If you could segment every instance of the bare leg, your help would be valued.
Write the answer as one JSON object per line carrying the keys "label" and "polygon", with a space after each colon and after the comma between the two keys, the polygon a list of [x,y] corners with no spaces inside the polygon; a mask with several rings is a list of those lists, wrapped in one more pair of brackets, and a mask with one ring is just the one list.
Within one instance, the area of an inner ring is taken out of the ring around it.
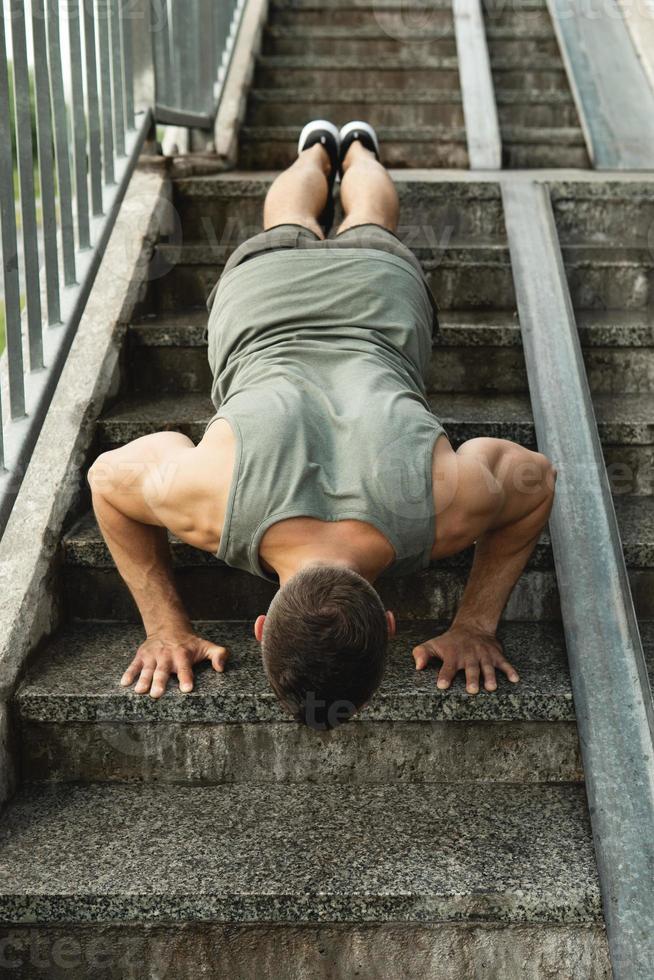
{"label": "bare leg", "polygon": [[329,187],[327,177],[330,171],[330,163],[327,151],[319,144],[315,144],[300,154],[295,162],[275,179],[266,196],[264,207],[264,229],[287,223],[303,225],[323,239],[324,234],[317,220],[326,204]]}
{"label": "bare leg", "polygon": [[378,224],[394,232],[396,230],[399,216],[399,201],[395,186],[387,171],[376,159],[373,153],[356,140],[350,147],[343,163],[343,174],[340,190],[340,198],[345,217],[338,229],[339,233],[353,226],[368,223]]}

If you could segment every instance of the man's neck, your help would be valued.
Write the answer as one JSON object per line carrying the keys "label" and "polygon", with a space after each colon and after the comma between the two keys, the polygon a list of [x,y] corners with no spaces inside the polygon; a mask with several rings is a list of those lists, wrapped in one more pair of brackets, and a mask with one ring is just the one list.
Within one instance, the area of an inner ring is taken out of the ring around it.
{"label": "man's neck", "polygon": [[394,559],[393,548],[383,534],[371,525],[360,521],[350,520],[327,522],[311,518],[298,517],[276,523],[265,533],[259,547],[259,556],[263,565],[278,575],[281,585],[302,568],[314,564],[342,565],[355,571],[372,584],[381,573]]}

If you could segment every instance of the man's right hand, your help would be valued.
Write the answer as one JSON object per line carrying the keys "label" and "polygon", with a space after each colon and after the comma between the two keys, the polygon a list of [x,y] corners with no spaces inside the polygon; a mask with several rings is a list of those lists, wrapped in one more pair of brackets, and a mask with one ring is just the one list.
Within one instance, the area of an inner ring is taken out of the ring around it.
{"label": "man's right hand", "polygon": [[141,694],[149,693],[152,698],[156,699],[162,696],[165,691],[169,677],[173,674],[177,674],[180,690],[185,693],[192,691],[194,683],[193,667],[202,661],[209,660],[216,672],[223,672],[230,652],[226,647],[217,645],[190,632],[184,631],[169,631],[150,635],[139,648],[132,662],[121,679],[121,686],[129,686],[139,677],[134,689],[134,693]]}

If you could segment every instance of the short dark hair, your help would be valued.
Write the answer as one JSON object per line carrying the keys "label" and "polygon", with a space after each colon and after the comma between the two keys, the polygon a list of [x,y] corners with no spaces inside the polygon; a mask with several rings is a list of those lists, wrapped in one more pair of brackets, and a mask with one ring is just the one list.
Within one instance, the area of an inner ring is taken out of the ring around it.
{"label": "short dark hair", "polygon": [[283,706],[298,721],[318,730],[330,729],[347,720],[366,702],[379,685],[385,667],[389,632],[384,606],[372,585],[356,572],[344,566],[310,565],[293,575],[274,597],[267,614],[262,636],[262,657],[269,682]]}

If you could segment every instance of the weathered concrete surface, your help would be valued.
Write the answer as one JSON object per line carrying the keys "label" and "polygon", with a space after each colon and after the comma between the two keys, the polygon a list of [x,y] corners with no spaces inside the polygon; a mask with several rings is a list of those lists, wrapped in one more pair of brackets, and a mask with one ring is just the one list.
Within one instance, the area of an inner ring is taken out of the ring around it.
{"label": "weathered concrete surface", "polygon": [[0,546],[0,697],[10,693],[28,651],[56,626],[58,617],[57,594],[53,581],[54,562],[63,523],[80,492],[80,470],[95,431],[95,422],[108,394],[116,383],[119,352],[129,318],[146,281],[151,254],[161,227],[171,221],[171,208],[166,198],[167,184],[164,165],[151,162],[136,172],[130,183],[84,313]]}
{"label": "weathered concrete surface", "polygon": [[[161,723],[228,725],[283,722],[290,729],[295,727],[270,688],[262,667],[260,647],[253,636],[252,623],[222,621],[194,623],[198,634],[231,650],[226,672],[217,674],[208,664],[198,667],[193,692],[182,694],[173,679],[161,700],[140,696],[119,685],[120,676],[143,639],[143,628],[121,623],[74,623],[47,644],[32,662],[14,697],[14,708],[22,723]],[[468,695],[461,676],[444,692],[436,687],[436,667],[417,672],[410,652],[417,643],[444,632],[446,622],[402,622],[389,645],[388,662],[380,687],[353,724],[336,729],[323,743],[323,749],[355,737],[354,730],[362,722],[573,722],[574,716],[564,643],[559,625],[540,623],[502,623],[499,634],[508,657],[522,678],[519,684],[511,684],[500,672],[497,691]]]}
{"label": "weathered concrete surface", "polygon": [[583,3],[568,3],[563,0],[547,0],[579,114],[592,163],[598,169],[620,169],[636,171],[649,167],[654,156],[654,138],[651,127],[651,119],[654,114],[654,94],[626,23],[621,15],[618,0],[607,0],[590,15]]}
{"label": "weathered concrete surface", "polygon": [[639,58],[652,87],[654,89],[654,15],[651,7],[646,0],[618,0],[618,4],[622,10],[625,20]]}
{"label": "weathered concrete surface", "polygon": [[23,777],[31,781],[109,781],[136,780],[203,785],[230,782],[313,782],[318,783],[427,782],[507,782],[576,781],[583,778],[575,723],[431,722],[364,722],[321,735],[305,727],[282,723],[225,724],[221,725],[165,722],[117,723],[60,723],[23,723],[20,741]]}
{"label": "weathered concrete surface", "polygon": [[15,766],[12,737],[13,732],[10,708],[7,702],[0,702],[0,809],[3,802],[12,796],[15,786]]}
{"label": "weathered concrete surface", "polygon": [[110,922],[352,923],[427,922],[564,925],[598,925],[601,921],[601,902],[584,787],[571,784],[473,784],[393,783],[387,785],[339,784],[247,784],[188,786],[125,784],[25,786],[9,805],[0,826],[0,921],[7,924]]}
{"label": "weathered concrete surface", "polygon": [[0,928],[0,976],[10,976],[16,980],[181,980],[254,980],[435,980],[610,980],[611,974],[604,931],[601,926],[515,926],[508,928],[487,924],[460,925],[448,923],[361,925],[237,925],[207,923],[167,925],[95,925]]}
{"label": "weathered concrete surface", "polygon": [[[412,129],[377,127],[378,134],[384,148],[384,161],[390,167],[402,167],[415,164],[427,167],[452,166],[468,166],[468,153],[465,129],[448,129],[435,126]],[[239,160],[240,165],[256,169],[262,160],[266,160],[266,167],[285,168],[291,165],[297,155],[297,127],[276,127],[242,127]],[[325,70],[325,79],[316,84],[328,83],[328,74]],[[390,84],[397,84],[395,78]]]}
{"label": "weathered concrete surface", "polygon": [[588,158],[582,132],[576,112],[543,113],[539,105],[544,96],[559,95],[569,105],[572,100],[554,29],[546,8],[526,10],[513,4],[485,4],[483,10],[502,138],[503,161],[505,167],[588,166]]}
{"label": "weathered concrete surface", "polygon": [[257,782],[520,782],[575,781],[582,778],[564,646],[559,628],[539,623],[503,625],[501,633],[507,656],[522,676],[515,686],[499,676],[497,692],[468,696],[460,677],[447,692],[436,689],[436,670],[415,671],[410,651],[417,642],[444,630],[445,624],[403,622],[390,647],[388,667],[379,690],[352,724],[322,734],[296,724],[283,711],[266,680],[251,623],[196,623],[198,634],[229,646],[232,655],[225,675],[198,668],[192,694],[181,694],[174,680],[163,698],[155,701],[119,686],[120,674],[144,636],[141,628],[104,622],[73,625],[49,642],[33,661],[13,700],[23,773],[26,780],[157,781],[188,783]]}

